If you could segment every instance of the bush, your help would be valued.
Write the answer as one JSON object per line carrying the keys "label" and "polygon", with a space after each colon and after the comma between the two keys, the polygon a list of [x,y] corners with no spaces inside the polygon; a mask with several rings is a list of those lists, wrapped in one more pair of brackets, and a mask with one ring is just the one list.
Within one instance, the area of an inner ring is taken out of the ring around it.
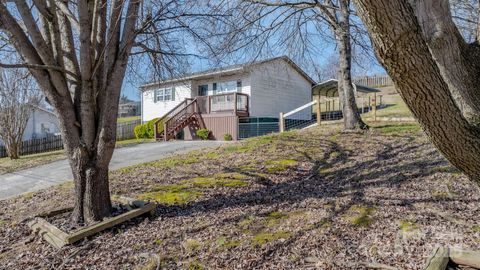
{"label": "bush", "polygon": [[139,139],[146,138],[146,126],[141,124],[142,125],[137,125],[134,129],[134,133],[136,138]]}
{"label": "bush", "polygon": [[210,135],[210,131],[207,129],[199,129],[196,133],[197,136],[203,140],[208,140]]}
{"label": "bush", "polygon": [[[137,139],[153,139],[155,134],[154,128],[154,124],[158,119],[159,118],[155,118],[147,122],[147,123],[136,126],[134,130],[134,133]],[[160,127],[159,132],[163,131],[163,123],[159,123]]]}
{"label": "bush", "polygon": [[227,133],[228,134],[224,134],[224,140],[227,141],[232,141],[233,140],[232,135]]}

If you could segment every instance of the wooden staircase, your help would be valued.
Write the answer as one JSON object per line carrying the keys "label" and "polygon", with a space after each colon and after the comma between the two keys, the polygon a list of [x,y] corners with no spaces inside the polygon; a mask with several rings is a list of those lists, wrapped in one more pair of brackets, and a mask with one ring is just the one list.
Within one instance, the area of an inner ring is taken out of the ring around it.
{"label": "wooden staircase", "polygon": [[189,126],[195,131],[202,128],[206,128],[204,122],[200,113],[197,99],[185,99],[185,101],[181,103],[174,108],[164,116],[158,120],[154,123],[155,131],[155,139],[160,140],[167,141],[171,139],[175,139],[180,132],[186,127]]}

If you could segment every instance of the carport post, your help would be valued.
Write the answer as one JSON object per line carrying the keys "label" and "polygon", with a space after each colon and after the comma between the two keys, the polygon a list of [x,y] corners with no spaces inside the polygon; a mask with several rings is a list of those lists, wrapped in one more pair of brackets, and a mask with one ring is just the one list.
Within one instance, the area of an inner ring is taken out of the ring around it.
{"label": "carport post", "polygon": [[320,125],[321,123],[321,108],[320,97],[317,101],[316,105],[317,109],[317,124]]}
{"label": "carport post", "polygon": [[280,112],[279,117],[279,126],[280,132],[284,132],[285,130],[284,114],[283,112]]}
{"label": "carport post", "polygon": [[373,116],[373,121],[376,121],[377,120],[376,113],[377,115],[377,110],[376,106],[377,102],[376,99],[377,101],[377,96],[375,92],[374,95],[372,102]]}

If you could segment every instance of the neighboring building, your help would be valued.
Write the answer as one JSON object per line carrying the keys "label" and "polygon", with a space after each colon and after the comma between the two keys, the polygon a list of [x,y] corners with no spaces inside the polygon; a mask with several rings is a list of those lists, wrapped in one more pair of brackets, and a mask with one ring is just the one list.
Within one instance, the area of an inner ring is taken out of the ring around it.
{"label": "neighboring building", "polygon": [[60,133],[58,117],[55,113],[51,111],[41,107],[34,107],[31,114],[29,119],[23,136],[23,140],[39,139],[44,138],[48,136],[54,135],[58,135]]}
{"label": "neighboring building", "polygon": [[[49,136],[56,135],[60,135],[59,123],[57,115],[53,112],[44,108],[36,106],[32,108],[30,116],[23,134],[23,141],[35,139],[41,139]],[[0,145],[3,145],[3,141],[0,140]]]}
{"label": "neighboring building", "polygon": [[124,117],[139,116],[141,113],[141,102],[139,101],[137,102],[133,101],[129,101],[131,102],[121,103],[119,104],[118,113],[118,117]]}
{"label": "neighboring building", "polygon": [[242,65],[238,65],[191,74],[183,77],[147,84],[140,87],[142,94],[141,100],[142,120],[144,122],[157,118],[170,119],[167,124],[167,136],[163,130],[163,123],[158,125],[157,139],[167,139],[174,138],[183,130],[185,140],[195,138],[195,130],[204,127],[212,131],[213,138],[222,139],[224,134],[230,134],[236,140],[239,136],[239,123],[247,123],[264,119],[278,119],[279,113],[289,111],[307,103],[313,99],[311,89],[315,82],[291,60],[287,57],[278,57],[263,61]]}

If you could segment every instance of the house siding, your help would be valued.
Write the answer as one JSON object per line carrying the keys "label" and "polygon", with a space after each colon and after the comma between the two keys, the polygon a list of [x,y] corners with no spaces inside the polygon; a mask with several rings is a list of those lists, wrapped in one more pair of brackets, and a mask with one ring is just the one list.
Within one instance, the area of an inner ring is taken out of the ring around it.
{"label": "house siding", "polygon": [[[39,139],[44,138],[49,135],[57,134],[60,133],[59,124],[58,118],[52,113],[46,112],[42,110],[38,109],[34,109],[30,115],[28,122],[23,135],[23,140]],[[41,128],[43,123],[43,129]]]}
{"label": "house siding", "polygon": [[273,62],[266,63],[262,65],[254,67],[251,72],[251,85],[252,89],[251,96],[251,104],[250,113],[251,117],[273,117],[278,118],[280,112],[288,112],[305,104],[312,100],[311,87],[311,82],[306,79],[296,70],[283,60],[280,59]]}
{"label": "house siding", "polygon": [[[172,85],[168,85],[159,87],[150,87],[142,93],[142,122],[146,122],[151,120],[155,118],[161,117],[171,110],[176,106],[187,98],[191,98],[192,94],[190,82],[185,82]],[[171,87],[175,87],[175,100],[171,101],[160,101],[154,102],[154,96],[155,90],[165,88]]]}
{"label": "house siding", "polygon": [[229,81],[236,81],[240,80],[242,83],[241,91],[237,91],[240,93],[251,95],[251,77],[249,73],[243,73],[241,74],[232,75],[226,76],[219,76],[219,77],[200,80],[196,80],[192,82],[193,95],[194,97],[198,96],[198,86],[203,85],[208,85],[208,95],[214,95],[213,87],[213,83],[217,83]]}

